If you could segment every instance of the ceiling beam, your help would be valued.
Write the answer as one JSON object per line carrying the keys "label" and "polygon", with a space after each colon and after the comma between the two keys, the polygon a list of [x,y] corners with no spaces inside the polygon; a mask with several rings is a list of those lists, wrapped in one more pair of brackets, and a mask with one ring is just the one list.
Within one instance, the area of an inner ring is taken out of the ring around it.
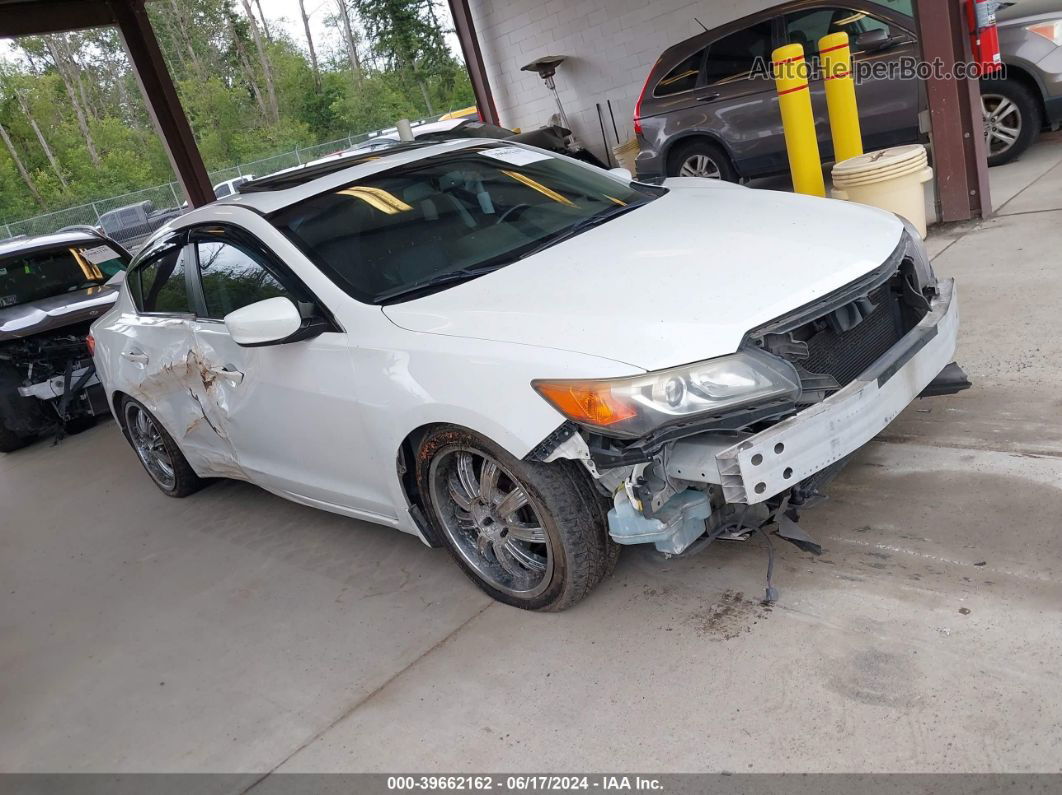
{"label": "ceiling beam", "polygon": [[115,24],[115,17],[108,3],[103,0],[17,0],[13,2],[0,2],[0,37],[10,37],[54,33]]}
{"label": "ceiling beam", "polygon": [[481,118],[486,122],[495,125],[500,125],[498,113],[487,75],[485,64],[468,0],[448,0],[455,29],[464,58]]}

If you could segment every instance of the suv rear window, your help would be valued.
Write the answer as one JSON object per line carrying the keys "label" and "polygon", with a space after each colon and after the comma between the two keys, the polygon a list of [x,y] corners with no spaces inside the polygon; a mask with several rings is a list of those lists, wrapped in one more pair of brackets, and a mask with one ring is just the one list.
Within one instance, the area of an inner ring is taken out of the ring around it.
{"label": "suv rear window", "polygon": [[102,284],[124,267],[118,255],[105,246],[94,247],[86,245],[17,255],[0,260],[0,308],[31,302],[73,291]]}
{"label": "suv rear window", "polygon": [[654,96],[659,97],[670,96],[696,88],[705,56],[705,49],[702,48],[676,66],[659,81],[654,91]]}

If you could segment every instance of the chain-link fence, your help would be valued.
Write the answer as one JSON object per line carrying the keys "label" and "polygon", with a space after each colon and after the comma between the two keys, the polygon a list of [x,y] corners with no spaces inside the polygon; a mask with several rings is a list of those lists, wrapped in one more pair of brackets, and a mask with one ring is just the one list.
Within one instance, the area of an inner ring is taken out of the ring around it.
{"label": "chain-link fence", "polygon": [[[0,223],[0,239],[13,237],[42,235],[77,226],[101,227],[111,236],[128,247],[133,247],[165,222],[188,208],[180,187],[175,181],[164,184],[21,220]],[[209,172],[209,178],[214,185],[243,176],[261,177],[288,168],[300,166],[329,154],[340,152],[371,137],[377,133],[361,133],[280,154],[259,160]],[[413,122],[417,124],[435,121],[436,117]]]}

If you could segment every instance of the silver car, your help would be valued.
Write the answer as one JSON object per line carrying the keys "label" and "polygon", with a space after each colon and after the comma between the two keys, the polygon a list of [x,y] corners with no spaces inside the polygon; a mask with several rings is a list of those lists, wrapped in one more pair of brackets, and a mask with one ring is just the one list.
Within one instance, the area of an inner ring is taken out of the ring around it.
{"label": "silver car", "polygon": [[[735,180],[786,173],[788,164],[774,83],[755,67],[769,62],[772,50],[786,43],[802,43],[813,64],[821,36],[840,31],[850,34],[855,68],[861,78],[857,91],[866,150],[920,141],[919,112],[926,107],[924,81],[893,76],[921,58],[911,0],[796,0],[704,32],[666,50],[651,70],[634,114],[639,140],[638,171],[639,177],[696,176]],[[1057,127],[1062,119],[1062,0],[1021,0],[1001,4],[998,16],[1005,73],[999,78],[981,81],[991,166],[1009,161],[1026,149],[1044,126]],[[833,156],[822,80],[812,82],[812,95],[823,158],[828,162]]]}

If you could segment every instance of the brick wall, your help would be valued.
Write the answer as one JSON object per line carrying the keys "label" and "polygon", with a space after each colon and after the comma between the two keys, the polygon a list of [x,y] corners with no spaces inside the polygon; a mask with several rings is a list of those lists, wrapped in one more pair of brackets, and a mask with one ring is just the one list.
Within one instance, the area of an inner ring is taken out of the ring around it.
{"label": "brick wall", "polygon": [[710,28],[775,4],[775,0],[545,0],[469,0],[490,81],[503,125],[531,129],[542,125],[555,110],[554,100],[536,73],[520,71],[520,67],[546,54],[568,56],[556,75],[557,87],[573,130],[595,153],[604,154],[595,102],[602,105],[610,146],[614,142],[605,102],[611,99],[621,142],[633,134],[631,121],[635,102],[650,69],[664,49],[701,31],[694,16]]}

